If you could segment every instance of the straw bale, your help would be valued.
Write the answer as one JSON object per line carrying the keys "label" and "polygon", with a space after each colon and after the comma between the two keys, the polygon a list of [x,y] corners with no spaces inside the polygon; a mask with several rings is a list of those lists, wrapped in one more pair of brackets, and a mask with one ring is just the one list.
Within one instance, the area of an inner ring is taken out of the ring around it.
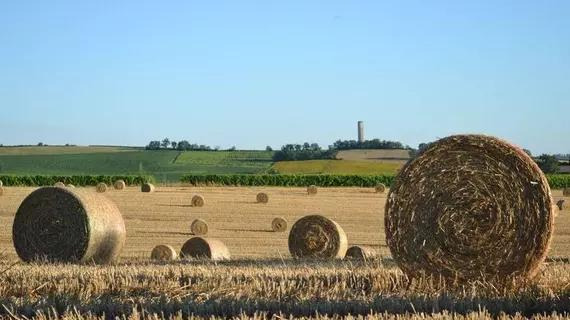
{"label": "straw bale", "polygon": [[65,184],[62,182],[58,182],[53,186],[61,188],[65,188]]}
{"label": "straw bale", "polygon": [[72,184],[67,184],[67,186],[65,187],[70,188],[74,188],[76,187]]}
{"label": "straw bale", "polygon": [[347,238],[345,233],[339,224],[332,220],[321,215],[310,215],[301,218],[295,222],[290,231],[288,239],[288,247],[293,258],[303,258],[307,257],[318,258],[344,258],[347,250],[348,244]]}
{"label": "straw bale", "polygon": [[288,225],[286,220],[282,218],[278,217],[277,217],[273,219],[271,224],[273,232],[284,232],[288,229],[287,228]]}
{"label": "straw bale", "polygon": [[563,191],[563,195],[566,196],[570,196],[570,188],[564,188]]}
{"label": "straw bale", "polygon": [[124,180],[118,180],[114,182],[114,188],[118,190],[123,190],[126,186],[126,182],[125,184]]}
{"label": "straw bale", "polygon": [[0,187],[0,195],[1,197],[4,193],[4,189],[1,185]]}
{"label": "straw bale", "polygon": [[223,242],[217,239],[198,237],[193,237],[184,243],[180,253],[181,258],[207,259],[216,261],[221,260],[230,260],[230,255],[229,250]]}
{"label": "straw bale", "polygon": [[141,186],[141,192],[147,193],[154,192],[155,190],[155,186],[153,184],[149,183],[146,183]]}
{"label": "straw bale", "polygon": [[309,185],[307,189],[307,193],[310,195],[316,195],[317,193],[317,186],[313,185]]}
{"label": "straw bale", "polygon": [[162,245],[158,245],[154,248],[153,249],[151,253],[151,259],[155,260],[168,261],[175,260],[177,257],[177,253],[175,249],[171,246],[169,245],[164,245],[160,244]]}
{"label": "straw bale", "polygon": [[565,200],[559,200],[558,202],[557,200],[556,206],[555,206],[557,210],[566,210],[570,209],[570,202],[569,202]]}
{"label": "straw bale", "polygon": [[429,275],[459,283],[477,281],[518,284],[534,277],[539,267],[545,258],[552,238],[554,215],[550,188],[545,176],[536,163],[522,149],[496,137],[475,134],[452,135],[437,141],[404,165],[395,178],[389,191],[385,208],[385,222],[386,241],[394,259],[407,276],[411,278]]}
{"label": "straw bale", "polygon": [[96,187],[96,191],[100,193],[102,193],[106,192],[108,187],[105,183],[101,182],[102,183],[98,183]]}
{"label": "straw bale", "polygon": [[3,183],[1,179],[0,181],[0,187],[4,186],[3,185]]}
{"label": "straw bale", "polygon": [[267,203],[269,199],[268,196],[268,194],[266,193],[260,192],[262,193],[258,193],[256,197],[256,201],[259,203]]}
{"label": "straw bale", "polygon": [[201,219],[194,219],[196,220],[192,221],[190,228],[192,233],[195,235],[204,235],[208,233],[208,226],[207,222]]}
{"label": "straw bale", "polygon": [[366,246],[352,246],[347,250],[346,254],[346,258],[351,258],[357,260],[369,260],[377,258],[378,254],[377,252],[374,248]]}
{"label": "straw bale", "polygon": [[56,187],[42,187],[30,193],[22,202],[17,211],[13,222],[12,235],[14,246],[19,257],[26,262],[38,260],[44,260],[56,262],[83,262],[110,263],[117,260],[123,248],[126,236],[126,230],[122,215],[114,203],[102,195],[88,190],[62,188]]}
{"label": "straw bale", "polygon": [[201,195],[194,195],[192,198],[191,203],[193,207],[201,207],[203,206],[205,202],[204,199]]}
{"label": "straw bale", "polygon": [[377,193],[381,193],[385,192],[386,188],[385,184],[379,183],[375,186],[375,190]]}

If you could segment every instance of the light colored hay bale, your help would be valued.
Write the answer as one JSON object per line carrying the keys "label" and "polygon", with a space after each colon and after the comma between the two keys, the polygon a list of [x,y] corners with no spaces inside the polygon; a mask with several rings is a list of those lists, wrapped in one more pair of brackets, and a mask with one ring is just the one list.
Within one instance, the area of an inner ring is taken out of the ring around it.
{"label": "light colored hay bale", "polygon": [[118,180],[114,182],[114,188],[118,190],[123,190],[126,186],[126,182],[125,184],[124,180]]}
{"label": "light colored hay bale", "polygon": [[194,219],[196,220],[192,221],[190,228],[192,233],[195,235],[204,235],[208,233],[208,226],[207,222],[201,219]]}
{"label": "light colored hay bale", "polygon": [[307,193],[310,195],[316,195],[318,190],[317,187],[318,186],[313,185],[309,185],[307,189]]}
{"label": "light colored hay bale", "polygon": [[65,187],[70,188],[74,188],[76,187],[72,184],[69,184]]}
{"label": "light colored hay bale", "polygon": [[177,253],[175,249],[171,246],[169,245],[158,245],[152,250],[151,255],[151,259],[153,260],[168,261],[175,260],[177,257]]}
{"label": "light colored hay bale", "polygon": [[65,184],[62,182],[58,182],[53,186],[61,188],[65,188]]}
{"label": "light colored hay bale", "polygon": [[379,183],[375,186],[375,192],[377,193],[381,193],[385,192],[386,188],[385,184]]}
{"label": "light colored hay bale", "polygon": [[564,188],[563,191],[563,196],[570,196],[570,188]]}
{"label": "light colored hay bale", "polygon": [[56,262],[86,262],[109,263],[117,260],[123,248],[126,236],[126,230],[122,216],[115,204],[101,194],[79,189],[71,189],[55,187],[44,187],[35,190],[28,195],[19,206],[14,219],[12,231],[13,242],[18,256],[25,262],[44,260]]}
{"label": "light colored hay bale", "polygon": [[105,183],[101,182],[102,183],[98,183],[96,187],[96,191],[100,193],[102,193],[106,192],[108,187]]}
{"label": "light colored hay bale", "polygon": [[198,237],[194,237],[185,242],[181,250],[180,255],[183,258],[208,259],[216,261],[221,260],[230,260],[230,255],[229,250],[223,242],[217,239]]}
{"label": "light colored hay bale", "polygon": [[344,258],[348,245],[347,238],[345,233],[338,223],[321,215],[310,215],[302,218],[295,222],[290,231],[288,241],[288,246],[292,257],[297,258],[313,257],[314,258]]}
{"label": "light colored hay bale", "polygon": [[268,194],[262,192],[257,194],[256,199],[257,203],[268,203],[269,197],[268,199]]}
{"label": "light colored hay bale", "polygon": [[0,187],[0,195],[1,197],[4,193],[4,189],[1,185]]}
{"label": "light colored hay bale", "polygon": [[3,183],[1,179],[0,181],[0,187],[4,186],[3,185]]}
{"label": "light colored hay bale", "polygon": [[155,186],[153,184],[149,183],[146,183],[141,186],[141,192],[146,193],[150,193],[155,191]]}
{"label": "light colored hay bale", "polygon": [[366,246],[352,246],[347,250],[346,254],[346,258],[349,258],[357,260],[370,260],[374,259],[378,257],[378,253],[377,252],[374,248]]}
{"label": "light colored hay bale", "polygon": [[278,217],[277,217],[273,219],[271,224],[273,232],[284,232],[288,229],[287,228],[288,225],[286,220],[282,218]]}
{"label": "light colored hay bale", "polygon": [[392,183],[385,208],[385,223],[386,241],[392,256],[404,273],[412,278],[430,275],[459,283],[477,281],[485,281],[498,284],[518,284],[535,276],[539,266],[543,263],[552,238],[554,217],[550,187],[544,175],[534,160],[519,148],[501,139],[485,135],[464,134],[451,136],[438,140],[404,165]]}
{"label": "light colored hay bale", "polygon": [[201,207],[203,206],[205,202],[204,198],[200,195],[195,195],[192,197],[191,204],[194,207]]}

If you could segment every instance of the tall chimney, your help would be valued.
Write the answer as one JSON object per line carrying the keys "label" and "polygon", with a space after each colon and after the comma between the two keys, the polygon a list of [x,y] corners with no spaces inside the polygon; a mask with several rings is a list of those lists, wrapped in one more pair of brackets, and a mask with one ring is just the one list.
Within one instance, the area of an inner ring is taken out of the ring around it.
{"label": "tall chimney", "polygon": [[363,121],[358,121],[358,140],[359,142],[363,142],[364,140],[364,126]]}

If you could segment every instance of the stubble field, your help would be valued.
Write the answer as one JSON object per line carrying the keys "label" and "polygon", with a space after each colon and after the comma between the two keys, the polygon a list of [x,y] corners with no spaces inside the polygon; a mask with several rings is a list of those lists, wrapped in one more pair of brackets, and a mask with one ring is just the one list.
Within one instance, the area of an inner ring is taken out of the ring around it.
{"label": "stubble field", "polygon": [[[308,196],[304,188],[200,188],[181,186],[158,188],[155,193],[146,194],[135,188],[108,191],[105,195],[115,203],[123,214],[127,230],[127,239],[121,261],[114,266],[72,265],[30,265],[19,262],[11,241],[12,220],[19,204],[34,188],[5,188],[5,194],[0,199],[0,251],[3,255],[0,264],[0,315],[50,315],[67,313],[72,318],[127,314],[184,317],[191,315],[225,317],[271,317],[277,314],[284,317],[371,315],[371,318],[400,317],[422,317],[416,313],[424,312],[440,318],[464,315],[474,317],[519,313],[526,316],[567,312],[570,308],[570,266],[560,263],[546,264],[532,286],[518,291],[506,291],[482,284],[460,289],[446,288],[436,282],[410,283],[394,265],[383,259],[366,263],[353,261],[291,261],[287,246],[288,232],[276,233],[271,231],[271,219],[283,216],[291,225],[299,218],[308,214],[319,213],[337,221],[347,234],[349,245],[365,245],[373,247],[386,257],[390,255],[384,239],[383,211],[386,194],[376,194],[372,188],[320,188],[316,196]],[[154,262],[149,259],[152,248],[159,244],[169,244],[178,250],[190,236],[190,222],[198,217],[208,222],[210,230],[207,236],[222,240],[230,250],[232,262],[177,261],[168,263]],[[555,234],[550,257],[566,257],[570,255],[570,232],[568,211],[561,211],[556,221]],[[190,207],[191,196],[197,193],[203,195],[207,203],[201,208]],[[269,193],[269,204],[255,204],[255,195],[261,191]],[[563,198],[560,191],[554,191],[555,200]]]}

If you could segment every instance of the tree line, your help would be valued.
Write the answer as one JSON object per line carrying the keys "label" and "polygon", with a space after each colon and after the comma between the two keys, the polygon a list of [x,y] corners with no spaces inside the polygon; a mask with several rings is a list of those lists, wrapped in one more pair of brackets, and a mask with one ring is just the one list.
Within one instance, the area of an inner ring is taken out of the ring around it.
{"label": "tree line", "polygon": [[[209,146],[201,144],[191,143],[186,140],[176,141],[172,141],[171,142],[169,138],[165,138],[161,141],[157,140],[150,141],[148,145],[146,145],[145,149],[150,150],[167,150],[190,151],[219,151],[221,147],[215,147],[213,148]],[[236,147],[234,146],[229,149],[223,151],[235,151]]]}

